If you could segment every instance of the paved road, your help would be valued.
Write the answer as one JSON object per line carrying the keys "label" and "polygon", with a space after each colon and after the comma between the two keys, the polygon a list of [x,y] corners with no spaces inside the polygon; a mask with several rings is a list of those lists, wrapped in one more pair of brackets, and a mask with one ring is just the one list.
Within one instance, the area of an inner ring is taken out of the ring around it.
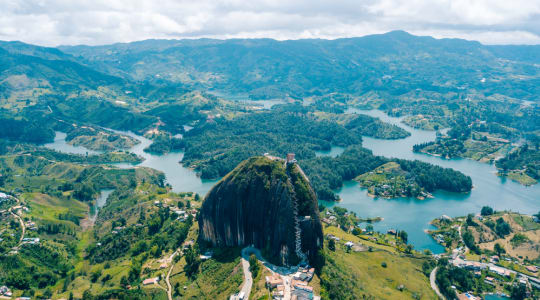
{"label": "paved road", "polygon": [[242,255],[246,260],[248,270],[249,272],[249,255],[254,254],[262,265],[270,272],[273,274],[279,274],[283,280],[285,287],[284,296],[283,300],[290,300],[292,296],[291,292],[292,292],[291,286],[292,280],[292,274],[297,271],[293,268],[280,267],[272,264],[265,260],[262,256],[260,250],[252,247],[247,247],[242,250]]}
{"label": "paved road", "polygon": [[439,298],[444,300],[445,298],[440,292],[438,287],[436,283],[436,275],[438,268],[439,267],[435,267],[430,274],[430,280],[431,288],[435,291]]}
{"label": "paved road", "polygon": [[244,282],[242,287],[241,292],[244,292],[245,297],[244,299],[248,300],[251,292],[253,281],[251,272],[249,269],[250,266],[249,261],[249,255],[252,253],[248,247],[243,249],[242,248],[241,256],[242,256],[241,260],[244,274]]}

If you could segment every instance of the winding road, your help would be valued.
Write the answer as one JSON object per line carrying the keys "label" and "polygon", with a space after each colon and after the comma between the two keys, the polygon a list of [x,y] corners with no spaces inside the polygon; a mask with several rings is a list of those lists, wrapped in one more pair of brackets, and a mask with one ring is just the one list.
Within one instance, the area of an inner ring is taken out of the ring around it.
{"label": "winding road", "polygon": [[245,296],[244,299],[248,300],[251,292],[253,281],[251,272],[249,269],[250,266],[249,261],[249,256],[252,252],[250,248],[247,247],[241,250],[241,259],[244,275],[244,282],[242,287],[241,292],[243,292]]}
{"label": "winding road", "polygon": [[[17,246],[18,247],[21,245],[25,235],[26,228],[23,220],[20,216],[13,212],[13,207],[11,207],[8,211],[16,218],[18,219],[21,225],[22,231],[21,238],[20,236],[19,242]],[[19,206],[20,202],[21,201],[17,198],[12,196],[17,202],[15,206],[14,207],[15,207]]]}
{"label": "winding road", "polygon": [[436,283],[436,275],[438,268],[439,267],[435,267],[430,274],[430,282],[431,288],[435,291],[439,298],[445,300],[445,297],[441,294],[439,289]]}

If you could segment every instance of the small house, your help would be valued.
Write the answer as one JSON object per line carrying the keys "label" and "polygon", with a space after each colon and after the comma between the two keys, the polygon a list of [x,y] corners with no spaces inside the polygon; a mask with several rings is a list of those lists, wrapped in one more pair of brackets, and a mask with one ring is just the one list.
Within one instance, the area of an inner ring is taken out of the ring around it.
{"label": "small house", "polygon": [[276,288],[279,285],[283,285],[283,281],[281,277],[277,274],[273,274],[273,275],[265,277],[266,283],[267,288],[272,289]]}
{"label": "small house", "polygon": [[532,273],[536,273],[538,272],[538,268],[535,266],[527,266],[524,268],[528,269],[526,270]]}
{"label": "small house", "polygon": [[159,278],[157,277],[153,277],[155,278],[150,278],[146,279],[143,281],[143,285],[147,285],[156,284],[159,282]]}

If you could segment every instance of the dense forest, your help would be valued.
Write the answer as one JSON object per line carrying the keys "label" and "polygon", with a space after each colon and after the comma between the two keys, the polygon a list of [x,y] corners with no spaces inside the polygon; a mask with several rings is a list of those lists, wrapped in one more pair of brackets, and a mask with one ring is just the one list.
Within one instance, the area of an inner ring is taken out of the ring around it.
{"label": "dense forest", "polygon": [[501,172],[505,173],[509,171],[523,171],[529,176],[539,181],[540,177],[540,152],[538,146],[535,150],[533,146],[529,146],[526,144],[521,147],[507,156],[496,161],[496,166]]}
{"label": "dense forest", "polygon": [[19,120],[10,118],[0,117],[0,138],[8,139],[8,140],[26,143],[30,143],[41,144],[53,141],[55,134],[52,129],[44,126],[38,122],[22,119]]}
{"label": "dense forest", "polygon": [[376,138],[387,139],[399,139],[409,137],[410,133],[398,126],[383,122],[379,119],[367,115],[361,114],[354,114],[353,117],[344,124],[345,128],[349,129],[359,134]]}
{"label": "dense forest", "polygon": [[411,179],[419,186],[430,192],[440,189],[455,192],[469,192],[472,188],[472,182],[471,178],[455,170],[441,167],[418,161],[411,161],[396,159],[389,159],[382,157],[373,155],[369,150],[357,146],[348,148],[340,155],[335,158],[329,157],[321,157],[305,160],[299,162],[312,182],[315,189],[318,195],[319,199],[332,200],[336,200],[336,196],[332,191],[341,187],[344,181],[351,180],[361,174],[371,171],[384,164],[390,161],[394,161],[398,163],[404,171],[408,172]]}
{"label": "dense forest", "polygon": [[146,152],[157,154],[165,154],[174,151],[178,151],[184,148],[185,146],[184,140],[180,138],[172,136],[169,134],[158,134],[151,137],[153,143],[143,150]]}
{"label": "dense forest", "polygon": [[277,109],[272,111],[248,114],[229,120],[222,118],[218,118],[194,129],[185,134],[186,151],[183,162],[185,165],[193,167],[200,172],[202,178],[216,178],[224,175],[230,171],[240,162],[250,157],[267,153],[278,156],[284,157],[286,153],[293,152],[298,159],[314,158],[316,150],[329,150],[332,145],[341,146],[361,144],[361,137],[335,123],[327,121],[319,121],[302,110]]}
{"label": "dense forest", "polygon": [[[135,192],[131,189],[117,189],[110,197],[107,204],[100,213],[96,229],[96,244],[90,246],[87,250],[87,258],[93,263],[100,263],[114,260],[125,256],[136,257],[145,252],[155,257],[160,257],[162,253],[180,247],[186,238],[193,221],[193,217],[188,218],[185,222],[174,222],[179,216],[166,207],[160,207],[152,211],[146,205],[150,204],[152,199]],[[136,272],[127,277],[130,282],[139,280]],[[183,207],[185,202],[179,201],[178,206]],[[135,224],[143,224],[143,226],[135,226]],[[140,204],[147,202],[144,207]],[[116,228],[116,232],[111,232]]]}

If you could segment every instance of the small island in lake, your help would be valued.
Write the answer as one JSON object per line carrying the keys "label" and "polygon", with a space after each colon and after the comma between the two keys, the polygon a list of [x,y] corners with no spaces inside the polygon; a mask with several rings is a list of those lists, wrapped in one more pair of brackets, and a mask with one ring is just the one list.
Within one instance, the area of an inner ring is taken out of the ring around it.
{"label": "small island in lake", "polygon": [[359,182],[361,186],[367,188],[369,195],[376,197],[390,198],[409,197],[414,197],[421,200],[433,197],[431,193],[438,189],[454,192],[469,192],[472,188],[472,183],[469,177],[462,174],[451,169],[446,169],[439,167],[416,161],[396,160],[392,160],[372,170],[358,176],[354,179]]}

